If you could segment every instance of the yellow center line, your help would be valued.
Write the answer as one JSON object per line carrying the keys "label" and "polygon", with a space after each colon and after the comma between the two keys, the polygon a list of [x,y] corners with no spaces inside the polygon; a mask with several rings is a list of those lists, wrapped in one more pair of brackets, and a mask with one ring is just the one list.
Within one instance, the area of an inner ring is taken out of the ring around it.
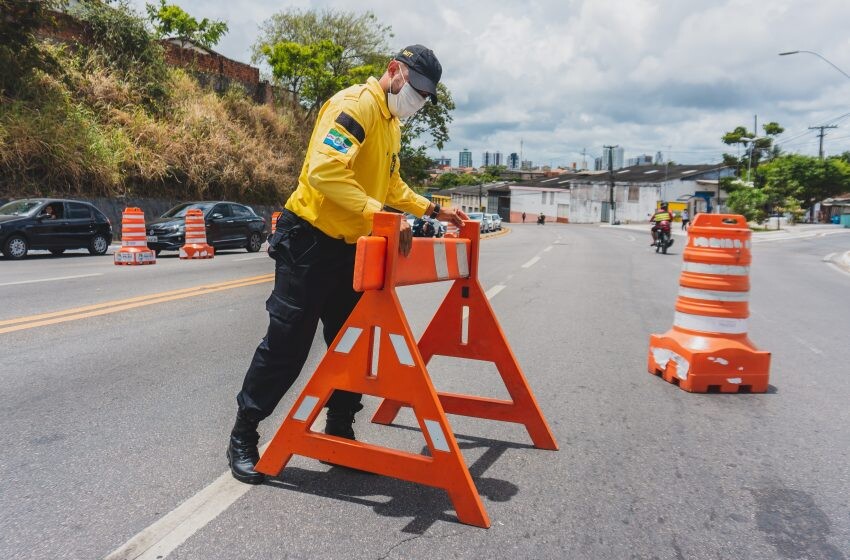
{"label": "yellow center line", "polygon": [[260,276],[250,277],[237,280],[164,292],[87,306],[69,309],[61,311],[13,319],[0,322],[0,334],[4,334],[17,331],[109,314],[145,306],[192,297],[269,282],[275,277],[272,273]]}

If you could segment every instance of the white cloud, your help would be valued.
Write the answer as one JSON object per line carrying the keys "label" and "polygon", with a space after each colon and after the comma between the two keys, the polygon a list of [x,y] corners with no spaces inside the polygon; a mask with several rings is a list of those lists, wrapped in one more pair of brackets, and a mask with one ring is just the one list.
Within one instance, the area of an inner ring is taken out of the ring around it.
{"label": "white cloud", "polygon": [[[300,0],[283,5],[272,0],[229,1],[175,0],[194,15],[226,20],[232,29],[217,49],[226,55],[246,62],[259,25],[274,13],[287,7],[372,11],[394,30],[393,48],[419,42],[433,48],[444,67],[444,79],[458,106],[445,154],[456,160],[460,148],[471,148],[476,162],[484,150],[517,151],[522,138],[524,157],[542,163],[567,164],[578,159],[582,148],[597,156],[603,144],[620,144],[628,155],[661,151],[681,162],[717,161],[725,147],[719,140],[722,133],[744,123],[751,128],[754,113],[760,122],[779,121],[793,135],[850,111],[850,80],[815,56],[803,53],[782,58],[778,52],[800,49],[816,51],[850,74],[850,7],[845,0],[772,0],[554,0],[518,2],[514,0],[422,0],[410,3],[386,0],[362,1],[355,5],[345,0]],[[850,117],[824,142],[830,154],[850,149]],[[815,133],[806,133],[797,141],[788,143],[790,148],[816,154]],[[143,9],[144,0],[131,0]]]}

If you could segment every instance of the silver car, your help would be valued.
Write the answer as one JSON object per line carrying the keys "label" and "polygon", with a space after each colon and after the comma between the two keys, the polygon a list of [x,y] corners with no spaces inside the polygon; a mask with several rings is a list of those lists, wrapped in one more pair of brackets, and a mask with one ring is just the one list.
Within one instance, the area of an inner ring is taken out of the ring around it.
{"label": "silver car", "polygon": [[487,214],[490,218],[493,224],[493,229],[494,231],[503,229],[502,228],[502,218],[497,214]]}

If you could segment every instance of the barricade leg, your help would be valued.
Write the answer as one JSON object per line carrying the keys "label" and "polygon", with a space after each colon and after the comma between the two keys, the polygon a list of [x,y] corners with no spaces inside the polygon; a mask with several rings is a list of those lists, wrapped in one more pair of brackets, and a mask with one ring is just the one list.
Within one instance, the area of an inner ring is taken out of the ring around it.
{"label": "barricade leg", "polygon": [[[279,474],[293,454],[444,489],[454,505],[459,522],[486,528],[490,522],[431,381],[394,290],[366,291],[291,410],[256,466],[257,471],[274,476]],[[367,394],[405,403],[412,408],[424,436],[430,456],[420,455],[314,432],[310,428],[333,391],[338,389]]]}
{"label": "barricade leg", "polygon": [[[524,424],[536,448],[557,450],[558,446],[501,328],[478,280],[464,279],[455,282],[419,342],[418,348],[426,365],[434,355],[483,360],[494,362],[511,397],[511,401],[447,393],[437,393],[446,413]],[[389,399],[382,402],[372,419],[375,423],[388,424],[392,422],[402,406],[408,406],[402,401]],[[463,320],[468,320],[467,341],[462,338]]]}

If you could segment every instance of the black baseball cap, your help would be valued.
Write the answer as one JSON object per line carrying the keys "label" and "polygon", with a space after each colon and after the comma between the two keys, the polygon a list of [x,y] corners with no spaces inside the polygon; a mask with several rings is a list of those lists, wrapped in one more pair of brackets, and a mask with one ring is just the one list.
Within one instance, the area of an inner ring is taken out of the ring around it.
{"label": "black baseball cap", "polygon": [[421,45],[415,44],[402,49],[394,58],[407,66],[409,70],[409,82],[416,89],[430,94],[430,98],[433,103],[437,103],[436,88],[442,73],[442,68],[433,51]]}

